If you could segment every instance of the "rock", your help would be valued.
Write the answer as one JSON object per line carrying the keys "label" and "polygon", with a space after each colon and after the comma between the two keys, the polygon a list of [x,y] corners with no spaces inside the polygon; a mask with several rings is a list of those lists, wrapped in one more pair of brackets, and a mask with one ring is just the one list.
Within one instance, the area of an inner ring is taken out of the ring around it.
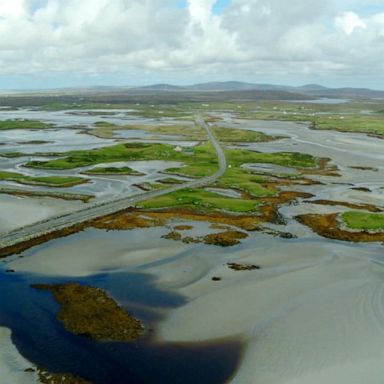
{"label": "rock", "polygon": [[261,267],[257,265],[241,263],[227,263],[227,266],[232,269],[236,271],[242,271],[257,270],[261,269]]}

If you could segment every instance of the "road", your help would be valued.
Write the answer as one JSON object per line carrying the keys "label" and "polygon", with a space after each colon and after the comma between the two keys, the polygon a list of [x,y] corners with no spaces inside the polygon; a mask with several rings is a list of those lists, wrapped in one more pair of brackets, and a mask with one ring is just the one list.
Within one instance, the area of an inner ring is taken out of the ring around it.
{"label": "road", "polygon": [[196,188],[211,184],[224,174],[227,166],[224,152],[209,127],[200,114],[196,114],[195,119],[197,124],[204,128],[210,141],[215,149],[217,155],[219,167],[215,174],[168,188],[149,192],[124,198],[120,198],[86,207],[87,208],[63,215],[50,218],[9,232],[4,234],[0,237],[0,249],[11,246],[33,239],[38,238],[44,235],[67,228],[92,220],[118,212],[133,206],[140,202],[184,189],[185,188]]}

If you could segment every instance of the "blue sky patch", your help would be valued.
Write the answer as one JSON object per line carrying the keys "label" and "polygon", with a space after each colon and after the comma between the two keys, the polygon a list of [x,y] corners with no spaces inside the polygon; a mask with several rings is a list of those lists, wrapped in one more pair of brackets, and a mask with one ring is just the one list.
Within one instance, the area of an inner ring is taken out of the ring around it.
{"label": "blue sky patch", "polygon": [[218,14],[220,14],[229,4],[230,6],[230,0],[217,0],[213,8],[213,13]]}

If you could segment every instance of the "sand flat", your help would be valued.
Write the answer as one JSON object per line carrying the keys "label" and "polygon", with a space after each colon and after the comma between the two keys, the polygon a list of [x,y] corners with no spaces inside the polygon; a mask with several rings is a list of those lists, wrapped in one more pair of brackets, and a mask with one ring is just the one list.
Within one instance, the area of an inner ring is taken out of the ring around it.
{"label": "sand flat", "polygon": [[0,353],[0,382],[6,384],[25,384],[38,383],[35,373],[23,371],[34,366],[21,356],[13,344],[11,338],[11,333],[9,329],[0,326],[0,346],[1,344]]}

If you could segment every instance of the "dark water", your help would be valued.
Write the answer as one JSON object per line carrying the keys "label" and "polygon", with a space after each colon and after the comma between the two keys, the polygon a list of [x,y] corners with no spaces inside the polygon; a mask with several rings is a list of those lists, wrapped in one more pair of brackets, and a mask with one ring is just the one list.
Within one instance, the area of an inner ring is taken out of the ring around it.
{"label": "dark water", "polygon": [[64,283],[66,279],[52,279],[44,277],[13,274],[0,271],[0,325],[11,329],[13,342],[24,357],[35,364],[52,372],[71,373],[97,384],[122,383],[186,383],[224,383],[236,372],[244,346],[240,340],[224,340],[207,343],[166,343],[153,341],[151,329],[155,329],[157,323],[168,309],[182,305],[186,300],[178,295],[157,289],[151,276],[137,273],[105,274],[83,279],[76,278],[71,280],[105,289],[135,316],[143,321],[148,331],[146,336],[139,341],[131,343],[101,343],[69,333],[55,317],[59,307],[52,298],[50,293],[30,288],[31,283]]}

